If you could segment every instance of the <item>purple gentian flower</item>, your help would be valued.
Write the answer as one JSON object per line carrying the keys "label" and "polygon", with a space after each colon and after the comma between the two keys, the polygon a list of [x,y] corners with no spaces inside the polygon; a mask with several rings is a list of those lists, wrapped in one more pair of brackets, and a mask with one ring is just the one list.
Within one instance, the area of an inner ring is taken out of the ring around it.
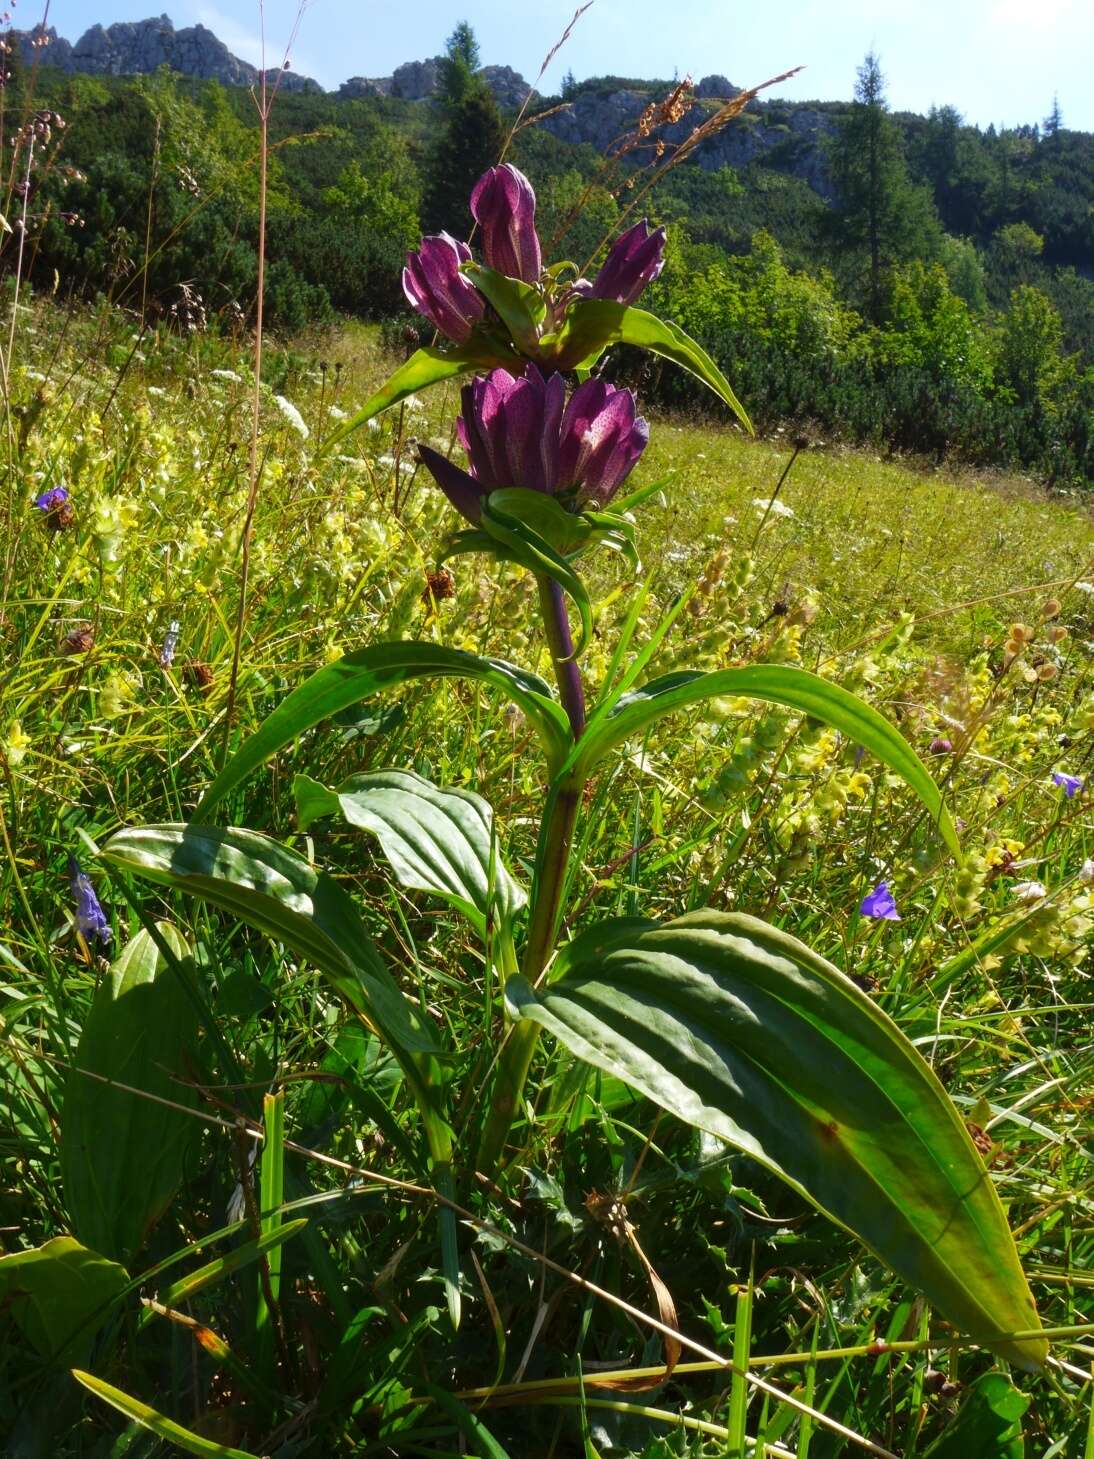
{"label": "purple gentian flower", "polygon": [[530,182],[519,170],[510,164],[487,169],[475,186],[470,197],[470,209],[482,231],[484,256],[488,266],[509,277],[531,284],[538,283],[542,269],[542,252],[535,225],[536,198]]}
{"label": "purple gentian flower", "polygon": [[1066,798],[1071,800],[1082,788],[1084,783],[1082,778],[1069,775],[1055,770],[1052,775],[1053,782],[1063,790]]}
{"label": "purple gentian flower", "polygon": [[36,498],[34,503],[35,507],[49,515],[69,500],[69,492],[64,486],[56,486],[43,493]]}
{"label": "purple gentian flower", "polygon": [[545,378],[534,364],[529,363],[519,378],[500,368],[464,387],[462,394],[463,414],[457,423],[458,435],[469,457],[470,475],[426,446],[419,446],[419,455],[457,510],[474,523],[481,518],[481,498],[500,488],[519,487],[551,494],[571,494],[578,500],[605,506],[633,468],[648,442],[649,424],[637,414],[634,393],[592,378],[577,388],[566,405],[563,376],[554,373]]}
{"label": "purple gentian flower", "polygon": [[404,294],[412,306],[429,320],[439,331],[458,344],[465,343],[484,314],[485,302],[473,285],[460,271],[460,265],[470,260],[471,252],[467,244],[444,233],[422,238],[419,252],[409,252],[402,276]]}
{"label": "purple gentian flower", "polygon": [[71,891],[76,904],[76,925],[81,934],[87,939],[97,938],[102,945],[109,945],[112,938],[112,930],[95,893],[91,880],[82,870],[74,856],[69,855],[68,863]]}
{"label": "purple gentian flower", "polygon": [[165,669],[170,667],[174,658],[178,642],[180,625],[178,621],[172,621],[166,634],[159,658],[160,666]]}
{"label": "purple gentian flower", "polygon": [[861,901],[859,910],[862,916],[875,919],[898,921],[902,919],[896,908],[895,901],[887,883],[883,881]]}
{"label": "purple gentian flower", "polygon": [[648,219],[643,219],[622,234],[616,241],[592,284],[581,283],[576,286],[578,292],[595,299],[611,300],[626,306],[632,305],[646,287],[658,277],[663,270],[666,233],[663,227],[650,231]]}

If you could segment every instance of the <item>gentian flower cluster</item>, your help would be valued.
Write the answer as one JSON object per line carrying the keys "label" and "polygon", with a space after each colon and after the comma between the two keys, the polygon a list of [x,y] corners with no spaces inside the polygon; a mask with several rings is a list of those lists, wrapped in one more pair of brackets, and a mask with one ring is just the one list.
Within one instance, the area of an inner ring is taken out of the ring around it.
{"label": "gentian flower cluster", "polygon": [[457,434],[469,458],[470,471],[466,473],[428,446],[419,446],[420,457],[454,506],[471,522],[480,521],[482,498],[497,489],[520,487],[602,507],[609,502],[637,462],[649,439],[648,423],[638,414],[633,392],[590,378],[575,390],[566,404],[564,377],[554,373],[546,379],[531,362],[518,378],[500,368],[462,388],[462,414],[457,423]]}
{"label": "gentian flower cluster", "polygon": [[[545,358],[535,362],[517,353],[517,341],[509,338],[492,352],[508,351],[509,360],[464,387],[457,432],[469,460],[466,471],[427,446],[419,446],[419,456],[458,511],[473,524],[481,520],[483,499],[496,490],[517,487],[557,496],[570,510],[606,507],[634,467],[648,442],[649,424],[639,415],[634,393],[593,377],[577,385],[567,402],[566,380]],[[594,280],[560,286],[544,273],[542,249],[535,224],[536,198],[529,180],[511,164],[490,168],[474,187],[469,204],[481,236],[481,249],[487,268],[513,282],[540,291],[544,327],[557,331],[576,302],[603,299],[629,308],[664,266],[665,233],[642,220],[620,235]],[[470,246],[445,233],[424,238],[418,251],[408,253],[402,283],[408,301],[451,341],[462,346],[491,328],[487,301],[464,268],[473,261]]]}

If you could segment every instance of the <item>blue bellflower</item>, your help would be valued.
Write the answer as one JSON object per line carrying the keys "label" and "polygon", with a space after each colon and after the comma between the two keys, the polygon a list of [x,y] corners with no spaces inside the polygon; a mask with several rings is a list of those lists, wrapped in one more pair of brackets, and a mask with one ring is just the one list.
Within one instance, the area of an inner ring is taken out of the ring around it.
{"label": "blue bellflower", "polygon": [[68,861],[71,891],[76,905],[75,919],[78,930],[88,940],[95,938],[105,947],[112,941],[112,930],[94,890],[92,883],[88,875],[84,873],[75,857],[70,854]]}
{"label": "blue bellflower", "polygon": [[861,901],[859,910],[863,916],[875,919],[897,921],[902,920],[897,910],[895,901],[887,883],[883,881]]}
{"label": "blue bellflower", "polygon": [[35,507],[45,513],[50,514],[66,503],[69,499],[69,492],[64,486],[56,486],[39,495],[34,502]]}
{"label": "blue bellflower", "polygon": [[1066,798],[1071,800],[1082,788],[1084,783],[1081,777],[1072,776],[1062,772],[1056,771],[1051,775],[1054,783],[1063,790]]}

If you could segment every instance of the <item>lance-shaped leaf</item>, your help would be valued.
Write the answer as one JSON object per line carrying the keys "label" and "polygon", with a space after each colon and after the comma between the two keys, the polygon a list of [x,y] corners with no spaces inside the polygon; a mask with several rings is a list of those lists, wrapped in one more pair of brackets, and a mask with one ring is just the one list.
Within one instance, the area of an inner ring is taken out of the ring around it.
{"label": "lance-shaped leaf", "polygon": [[484,938],[489,926],[498,920],[510,925],[516,912],[526,903],[526,895],[502,863],[493,830],[493,814],[488,802],[470,791],[440,788],[413,772],[388,770],[355,775],[334,791],[305,775],[295,776],[294,789],[302,831],[319,817],[335,815],[376,836],[401,886],[435,894],[467,916]]}
{"label": "lance-shaped leaf", "polygon": [[533,356],[538,344],[539,329],[546,317],[546,306],[542,295],[537,289],[517,279],[510,278],[491,268],[473,263],[465,263],[461,270],[471,281],[494,308],[520,348]]}
{"label": "lance-shaped leaf", "polygon": [[551,983],[538,994],[523,978],[510,978],[505,992],[515,1015],[536,1020],[577,1056],[636,1088],[672,1113],[753,1156],[860,1239],[900,1276],[925,1294],[947,1320],[1021,1366],[1038,1367],[1048,1353],[1045,1340],[1009,1341],[1006,1334],[1039,1330],[1039,1320],[998,1195],[959,1115],[935,1075],[889,1018],[839,970],[794,938],[748,916],[699,911],[662,926],[628,920],[592,928],[562,951]]}
{"label": "lance-shaped leaf", "polygon": [[559,370],[570,370],[591,364],[611,344],[621,343],[641,348],[672,361],[694,375],[725,402],[749,432],[753,426],[723,373],[705,350],[677,326],[644,310],[607,300],[579,299],[571,304],[564,323],[556,335],[542,337],[538,356],[547,367]]}
{"label": "lance-shaped leaf", "polygon": [[257,768],[300,734],[354,704],[411,681],[426,678],[463,678],[480,681],[505,693],[522,710],[539,733],[552,766],[559,764],[572,742],[568,721],[547,684],[539,677],[507,663],[424,642],[404,641],[376,645],[351,653],[319,670],[283,701],[238,750],[201,801],[194,816],[197,820],[208,816],[213,806]]}
{"label": "lance-shaped leaf", "polygon": [[557,498],[546,493],[525,488],[504,488],[490,494],[489,503],[510,518],[514,518],[528,525],[562,557],[573,557],[595,546],[602,545],[623,553],[634,570],[638,567],[633,520],[619,511],[615,504],[608,510],[568,511]]}
{"label": "lance-shaped leaf", "polygon": [[399,403],[418,391],[477,370],[487,370],[511,364],[518,369],[519,362],[480,331],[476,331],[466,344],[445,349],[426,347],[418,350],[347,420],[341,423],[324,439],[322,451],[326,453],[377,415]]}
{"label": "lance-shaped leaf", "polygon": [[189,1430],[150,1406],[90,1373],[74,1368],[71,1375],[89,1391],[129,1419],[165,1441],[201,1459],[259,1459],[254,1454],[221,1444]]}
{"label": "lance-shaped leaf", "polygon": [[[575,643],[575,656],[583,651],[592,633],[592,607],[585,585],[564,556],[529,523],[506,511],[498,499],[511,493],[495,491],[483,502],[479,528],[458,533],[450,539],[440,557],[441,561],[469,552],[487,552],[496,558],[522,566],[535,574],[542,574],[557,581],[578,609],[580,630]],[[535,494],[521,491],[521,496]]]}
{"label": "lance-shaped leaf", "polygon": [[120,954],[99,986],[79,1042],[64,1098],[60,1155],[65,1204],[73,1232],[86,1244],[107,1257],[129,1264],[157,1220],[163,1215],[182,1180],[191,1146],[201,1127],[186,1111],[197,1103],[190,1081],[196,1073],[197,1008],[182,981],[189,967],[187,945],[175,927],[162,922],[158,930],[182,967],[168,965],[147,930],[139,931]]}
{"label": "lance-shaped leaf", "polygon": [[317,870],[297,852],[260,833],[244,829],[165,824],[122,830],[107,840],[101,854],[108,863],[213,904],[275,938],[320,969],[352,1007],[384,1038],[405,1068],[409,1055],[434,1053],[437,1047],[431,1031],[400,991],[369,936],[353,901],[330,876]]}
{"label": "lance-shaped leaf", "polygon": [[791,666],[758,664],[707,673],[681,672],[657,678],[635,691],[612,698],[598,706],[572,756],[586,776],[605,753],[666,715],[710,698],[722,696],[749,697],[783,705],[819,719],[869,751],[903,779],[923,802],[949,848],[960,858],[961,852],[956,831],[939,789],[911,746],[876,709],[840,686],[807,671]]}

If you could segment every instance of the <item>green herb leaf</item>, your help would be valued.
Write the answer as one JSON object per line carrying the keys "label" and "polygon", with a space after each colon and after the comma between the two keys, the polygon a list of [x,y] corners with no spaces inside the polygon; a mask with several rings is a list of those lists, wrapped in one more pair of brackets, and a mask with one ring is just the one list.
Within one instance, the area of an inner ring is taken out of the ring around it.
{"label": "green herb leaf", "polygon": [[426,642],[402,641],[384,643],[353,652],[321,669],[285,699],[239,749],[201,801],[194,818],[206,818],[213,806],[272,755],[310,728],[354,704],[417,679],[462,678],[477,680],[502,691],[523,711],[539,733],[552,766],[562,761],[571,742],[568,720],[547,684],[535,675],[500,660],[486,658]]}
{"label": "green herb leaf", "polygon": [[528,898],[502,863],[494,836],[492,807],[478,795],[458,789],[442,789],[413,772],[388,770],[353,776],[335,791],[302,774],[295,777],[294,788],[301,828],[305,830],[320,816],[336,815],[376,836],[401,886],[433,893],[467,916],[484,939],[489,924],[498,919],[509,925]]}
{"label": "green herb leaf", "polygon": [[[185,1112],[197,1104],[187,1078],[197,1071],[197,1015],[177,968],[168,966],[148,932],[142,929],[129,942],[99,986],[79,1042],[64,1098],[60,1157],[66,1207],[74,1232],[94,1250],[127,1264],[143,1247],[150,1230],[167,1209],[182,1180],[189,1153],[201,1126]],[[186,972],[190,965],[187,945],[175,927],[162,922],[158,930]],[[166,1105],[132,1090],[171,1102]]]}
{"label": "green herb leaf", "polygon": [[857,1236],[903,1279],[925,1294],[947,1320],[1018,1365],[1036,1369],[1048,1354],[1045,1340],[1009,1341],[1005,1334],[1039,1329],[1038,1317],[998,1195],[962,1121],[936,1077],[888,1017],[841,972],[797,940],[749,916],[699,911],[664,925],[614,922],[589,930],[561,952],[552,982],[538,994],[522,977],[510,978],[505,993],[516,1016],[535,1020],[591,1065],[625,1081],[675,1115],[748,1153]]}

